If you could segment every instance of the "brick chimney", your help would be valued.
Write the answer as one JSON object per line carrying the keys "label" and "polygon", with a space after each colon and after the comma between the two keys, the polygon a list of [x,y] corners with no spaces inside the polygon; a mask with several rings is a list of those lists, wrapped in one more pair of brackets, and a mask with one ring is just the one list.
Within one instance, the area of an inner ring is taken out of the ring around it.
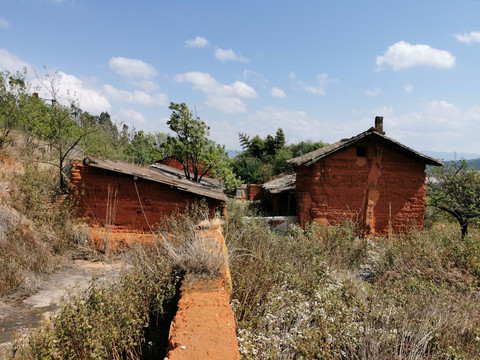
{"label": "brick chimney", "polygon": [[380,134],[383,135],[385,135],[385,132],[383,130],[383,117],[381,116],[376,116],[375,119],[375,131]]}

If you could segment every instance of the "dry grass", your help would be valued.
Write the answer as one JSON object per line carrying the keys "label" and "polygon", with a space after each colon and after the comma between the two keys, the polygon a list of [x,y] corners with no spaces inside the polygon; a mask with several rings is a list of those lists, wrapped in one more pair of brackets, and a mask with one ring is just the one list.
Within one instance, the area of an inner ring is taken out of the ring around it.
{"label": "dry grass", "polygon": [[208,208],[205,203],[191,205],[186,211],[186,213],[177,213],[166,219],[158,230],[159,241],[157,246],[161,247],[169,265],[177,269],[183,274],[196,277],[213,278],[219,277],[225,269],[225,258],[221,244],[213,239],[201,236],[200,228],[200,224],[209,222],[208,215]]}
{"label": "dry grass", "polygon": [[12,142],[0,152],[0,187],[1,191],[0,206],[0,265],[2,269],[0,273],[0,296],[11,293],[17,289],[28,291],[35,289],[38,281],[42,276],[54,270],[74,249],[85,244],[85,230],[71,215],[71,205],[68,200],[61,203],[57,203],[57,170],[52,167],[36,160],[40,156],[44,157],[48,155],[46,151],[37,149],[35,140],[19,133],[14,133]]}
{"label": "dry grass", "polygon": [[59,314],[44,324],[26,339],[15,344],[9,355],[9,359],[22,360],[45,359],[121,359],[134,360],[163,358],[167,347],[168,331],[176,308],[179,278],[165,262],[157,248],[139,246],[125,254],[126,270],[120,277],[111,281],[94,283],[82,294],[71,296],[62,303]]}
{"label": "dry grass", "polygon": [[228,221],[225,226],[226,238],[235,243],[236,249],[244,249],[231,258],[231,268],[233,283],[233,305],[236,314],[239,344],[243,359],[472,359],[480,357],[480,233],[473,231],[463,242],[456,226],[443,225],[426,230],[423,234],[413,233],[388,239],[379,239],[375,242],[356,238],[353,224],[329,227],[313,226],[304,230],[294,227],[286,237],[271,233],[263,224],[255,222],[245,223],[238,209],[230,208]]}

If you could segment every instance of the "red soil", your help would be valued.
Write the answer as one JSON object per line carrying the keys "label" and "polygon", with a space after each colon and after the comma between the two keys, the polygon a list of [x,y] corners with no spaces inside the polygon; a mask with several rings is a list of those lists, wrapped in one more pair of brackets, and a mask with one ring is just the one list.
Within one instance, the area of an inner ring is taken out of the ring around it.
{"label": "red soil", "polygon": [[169,349],[167,356],[168,360],[221,360],[240,359],[235,329],[235,323],[234,316],[229,303],[229,295],[223,280],[210,280],[198,279],[193,282],[186,282],[182,285],[181,296],[178,306],[178,310],[170,328]]}

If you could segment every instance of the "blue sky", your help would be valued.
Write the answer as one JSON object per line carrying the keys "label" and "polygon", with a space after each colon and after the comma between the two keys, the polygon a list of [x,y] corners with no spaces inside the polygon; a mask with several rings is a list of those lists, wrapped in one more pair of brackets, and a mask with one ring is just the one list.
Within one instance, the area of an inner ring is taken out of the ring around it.
{"label": "blue sky", "polygon": [[372,127],[376,115],[384,116],[384,129],[388,135],[418,150],[451,151],[480,154],[480,0],[391,1],[387,0],[287,1],[224,1],[22,0],[0,0],[0,68],[14,71],[26,66],[34,83],[33,69],[44,76],[44,68],[57,73],[59,90],[74,95],[81,107],[95,115],[108,110],[113,119],[144,130],[166,132],[170,101],[188,103],[211,128],[211,138],[231,149],[239,149],[238,132],[264,136],[275,133],[278,127],[282,127],[289,142],[304,140],[334,142]]}

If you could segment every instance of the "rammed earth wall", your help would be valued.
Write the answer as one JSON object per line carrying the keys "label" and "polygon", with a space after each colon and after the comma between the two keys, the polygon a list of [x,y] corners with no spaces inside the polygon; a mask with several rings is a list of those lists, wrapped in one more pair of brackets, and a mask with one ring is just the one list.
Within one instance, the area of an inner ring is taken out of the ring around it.
{"label": "rammed earth wall", "polygon": [[381,144],[370,141],[364,141],[330,155],[309,166],[298,166],[297,171],[297,195],[298,213],[302,227],[311,220],[323,222],[336,223],[350,219],[359,223],[366,235],[375,234],[386,235],[399,232],[412,227],[422,228],[425,209],[425,164],[390,149]]}
{"label": "rammed earth wall", "polygon": [[[71,192],[77,205],[77,215],[84,218],[91,224],[100,226],[111,225],[129,230],[149,231],[149,225],[153,227],[157,223],[175,211],[184,209],[190,203],[202,200],[202,196],[175,188],[171,186],[135,177],[131,175],[118,173],[85,165],[81,162],[74,162],[71,172]],[[205,198],[212,216],[221,202],[210,198]]]}

